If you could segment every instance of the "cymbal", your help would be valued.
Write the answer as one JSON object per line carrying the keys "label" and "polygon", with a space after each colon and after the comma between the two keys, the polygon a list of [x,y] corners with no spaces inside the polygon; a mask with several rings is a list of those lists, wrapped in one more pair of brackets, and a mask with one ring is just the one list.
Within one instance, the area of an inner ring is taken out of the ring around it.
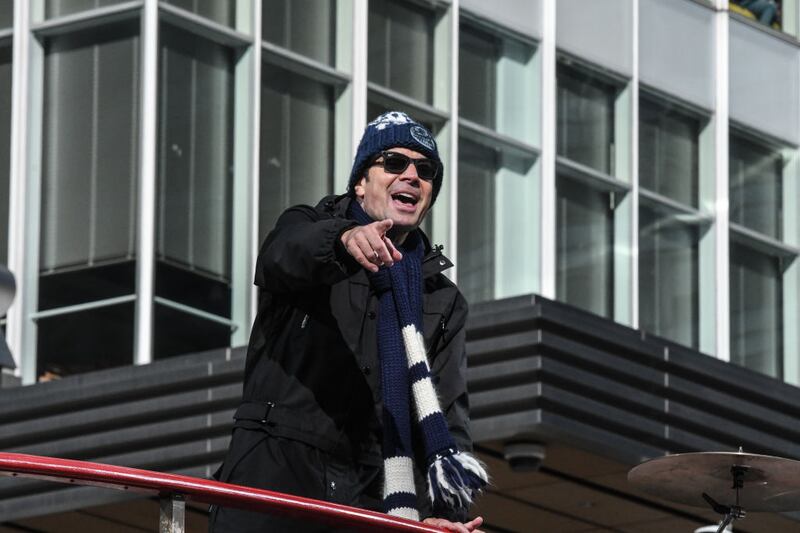
{"label": "cymbal", "polygon": [[669,455],[644,462],[629,471],[628,480],[638,488],[651,495],[667,500],[692,506],[708,508],[708,504],[701,495],[705,492],[720,504],[730,506],[736,504],[736,496],[731,469],[734,465],[748,467],[743,477],[743,485],[739,492],[739,506],[750,512],[768,511],[775,512],[800,511],[800,461],[771,456],[732,452],[701,452]]}

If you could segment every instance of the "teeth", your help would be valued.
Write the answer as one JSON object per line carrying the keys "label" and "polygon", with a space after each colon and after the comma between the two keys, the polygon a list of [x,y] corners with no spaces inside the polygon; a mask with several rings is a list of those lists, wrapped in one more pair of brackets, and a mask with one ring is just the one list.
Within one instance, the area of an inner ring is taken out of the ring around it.
{"label": "teeth", "polygon": [[398,194],[393,195],[393,198],[397,199],[406,203],[416,203],[417,199],[412,196],[407,194],[402,193],[398,193]]}

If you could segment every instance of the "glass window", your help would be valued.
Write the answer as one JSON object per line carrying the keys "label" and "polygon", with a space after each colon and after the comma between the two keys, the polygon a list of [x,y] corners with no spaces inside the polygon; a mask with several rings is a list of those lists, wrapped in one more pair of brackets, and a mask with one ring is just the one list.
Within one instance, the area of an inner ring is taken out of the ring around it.
{"label": "glass window", "polygon": [[458,241],[457,251],[458,283],[460,289],[469,302],[474,303],[494,299],[495,274],[496,233],[495,218],[495,173],[498,165],[496,151],[466,140],[462,138],[459,145]]}
{"label": "glass window", "polygon": [[[234,52],[228,48],[165,24],[161,33],[159,116],[159,153],[156,244],[156,296],[223,317],[230,317],[233,136],[234,76]],[[155,321],[156,338],[197,319],[193,315],[166,313],[167,317],[186,322]],[[227,345],[229,341],[208,345],[203,342],[206,337],[198,335],[191,352]],[[168,355],[158,351],[157,341],[154,345],[154,358]]]}
{"label": "glass window", "polygon": [[535,285],[535,272],[531,265],[535,260],[536,227],[535,212],[530,206],[535,203],[534,157],[514,157],[500,152],[488,143],[481,144],[462,136],[459,140],[457,267],[458,284],[467,299],[472,303],[533,292]]}
{"label": "glass window", "polygon": [[534,61],[535,48],[532,44],[469,22],[461,23],[459,41],[459,116],[463,119],[530,144],[535,144],[538,137],[538,109],[539,101],[536,65]]}
{"label": "glass window", "polygon": [[139,66],[137,24],[127,23],[51,38],[45,42],[41,212],[40,272],[39,310],[134,293],[135,284],[136,212]]}
{"label": "glass window", "polygon": [[649,190],[688,206],[698,207],[699,160],[699,138],[701,127],[700,120],[672,106],[643,97],[640,102],[639,147],[639,167],[640,185]]}
{"label": "glass window", "polygon": [[9,188],[11,111],[12,73],[12,48],[8,47],[0,47],[0,264],[7,264],[9,216]]}
{"label": "glass window", "polygon": [[769,146],[755,142],[741,135],[730,135],[730,199],[730,221],[776,239],[782,239],[782,191],[783,157],[779,151]]}
{"label": "glass window", "polygon": [[682,215],[668,212],[655,205],[650,206],[643,201],[640,208],[639,253],[639,288],[640,328],[644,330],[694,348],[699,346],[698,244],[700,235],[699,228],[681,221]]}
{"label": "glass window", "polygon": [[6,1],[0,2],[0,29],[7,28],[11,28],[13,25],[13,7],[14,1]]}
{"label": "glass window", "polygon": [[334,162],[333,143],[334,119],[334,91],[332,87],[265,63],[262,69],[262,104],[260,154],[260,205],[259,216],[260,238],[265,237],[282,211],[290,206],[303,203],[314,205],[325,195],[331,193]]}
{"label": "glass window", "polygon": [[434,30],[436,22],[435,12],[412,3],[393,0],[369,0],[368,39],[368,80],[425,103],[432,103],[433,89]]}
{"label": "glass window", "polygon": [[161,0],[166,3],[170,4],[227,26],[234,26],[236,19],[236,0]]}
{"label": "glass window", "polygon": [[37,375],[39,381],[48,381],[63,376],[131,364],[133,360],[134,331],[134,302],[108,306],[39,319],[37,323],[38,340]]}
{"label": "glass window", "polygon": [[614,219],[611,207],[610,193],[592,189],[585,184],[561,176],[557,180],[557,299],[608,318],[613,317],[613,253]]}
{"label": "glass window", "polygon": [[[135,290],[136,205],[139,77],[137,24],[123,23],[45,40],[41,211],[39,311],[132,294]],[[133,347],[133,302],[41,318],[37,323],[37,366],[40,379],[131,363]]]}
{"label": "glass window", "polygon": [[[157,302],[154,308],[154,322],[157,326],[154,331],[153,344],[153,352],[156,357],[162,358],[191,353],[214,348],[226,347],[230,345],[231,333],[230,326],[211,321],[201,317],[166,306]],[[157,327],[161,324],[168,325],[168,327]]]}
{"label": "glass window", "polygon": [[730,254],[730,299],[731,361],[762,373],[779,378],[783,376],[782,361],[783,357],[782,268],[779,259],[758,252],[740,244],[731,243]]}
{"label": "glass window", "polygon": [[45,0],[45,14],[46,18],[53,18],[68,15],[79,12],[121,3],[126,0]]}
{"label": "glass window", "polygon": [[262,39],[329,65],[334,65],[336,50],[335,42],[336,12],[336,0],[262,0]]}
{"label": "glass window", "polygon": [[560,63],[557,69],[557,154],[610,175],[614,175],[614,107],[617,90],[614,86],[587,71],[580,70]]}
{"label": "glass window", "polygon": [[496,129],[496,107],[497,63],[501,57],[502,42],[499,38],[489,33],[467,25],[462,25],[459,37],[459,116],[492,129]]}

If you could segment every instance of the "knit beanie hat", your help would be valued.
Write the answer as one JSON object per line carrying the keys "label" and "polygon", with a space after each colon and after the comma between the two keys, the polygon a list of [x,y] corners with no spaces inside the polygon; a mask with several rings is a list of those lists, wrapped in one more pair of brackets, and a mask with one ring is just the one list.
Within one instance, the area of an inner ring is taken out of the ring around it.
{"label": "knit beanie hat", "polygon": [[[390,111],[381,115],[367,125],[359,145],[354,161],[348,184],[348,193],[353,196],[355,186],[363,175],[366,167],[376,155],[385,150],[397,147],[404,147],[418,152],[429,158],[441,163],[436,143],[430,131],[405,113],[398,111]],[[442,169],[433,181],[433,188],[432,201],[435,201],[442,184],[443,165]]]}

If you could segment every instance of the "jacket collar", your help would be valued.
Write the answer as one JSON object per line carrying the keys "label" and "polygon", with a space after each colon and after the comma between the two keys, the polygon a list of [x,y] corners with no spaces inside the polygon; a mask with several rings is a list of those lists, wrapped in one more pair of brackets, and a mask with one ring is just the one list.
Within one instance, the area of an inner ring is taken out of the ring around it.
{"label": "jacket collar", "polygon": [[[442,252],[442,246],[432,246],[426,234],[421,229],[417,229],[421,234],[425,248],[425,255],[422,262],[423,278],[428,278],[444,271],[452,267],[453,263]],[[347,218],[347,210],[353,198],[347,194],[333,195],[323,198],[316,207],[317,210],[325,213],[329,216],[340,218]]]}

